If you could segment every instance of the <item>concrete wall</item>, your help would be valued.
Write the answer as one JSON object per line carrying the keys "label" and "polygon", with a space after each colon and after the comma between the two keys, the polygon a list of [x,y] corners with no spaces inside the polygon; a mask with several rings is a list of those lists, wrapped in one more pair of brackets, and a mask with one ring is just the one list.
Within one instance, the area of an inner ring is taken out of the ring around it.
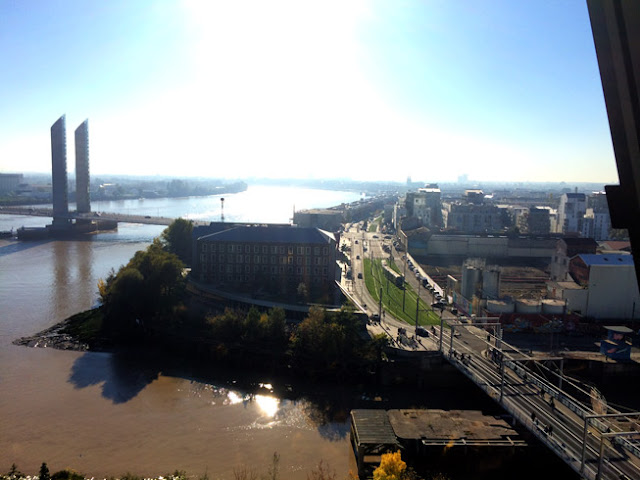
{"label": "concrete wall", "polygon": [[476,257],[519,257],[550,258],[555,252],[557,239],[535,238],[508,238],[503,236],[485,237],[466,235],[433,235],[428,242],[426,254],[431,255],[463,256]]}

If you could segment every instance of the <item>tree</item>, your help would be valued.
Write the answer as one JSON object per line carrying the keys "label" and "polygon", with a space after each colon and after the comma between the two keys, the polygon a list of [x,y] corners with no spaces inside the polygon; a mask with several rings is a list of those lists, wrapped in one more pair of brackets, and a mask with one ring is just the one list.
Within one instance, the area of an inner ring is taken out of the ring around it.
{"label": "tree", "polygon": [[142,326],[153,320],[167,319],[180,303],[185,286],[185,280],[182,274],[184,266],[177,256],[164,250],[157,240],[145,250],[136,252],[127,265],[120,268],[117,274],[110,273],[106,280],[101,280],[98,286],[102,299],[104,314],[104,326],[108,333],[126,336],[134,332],[142,332]]}
{"label": "tree", "polygon": [[407,465],[401,458],[401,454],[399,450],[397,452],[384,454],[382,455],[380,465],[373,471],[373,480],[402,480],[406,478]]}
{"label": "tree", "polygon": [[192,258],[192,242],[193,222],[182,218],[178,218],[171,223],[161,234],[161,241],[165,250],[178,256],[185,264],[190,265]]}
{"label": "tree", "polygon": [[40,468],[39,476],[39,480],[51,480],[51,478],[49,470],[47,464],[43,462]]}

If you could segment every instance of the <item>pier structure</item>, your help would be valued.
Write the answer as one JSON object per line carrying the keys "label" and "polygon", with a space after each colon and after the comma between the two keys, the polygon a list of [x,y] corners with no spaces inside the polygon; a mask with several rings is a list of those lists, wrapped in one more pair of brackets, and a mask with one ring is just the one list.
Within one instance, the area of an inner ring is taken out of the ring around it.
{"label": "pier structure", "polygon": [[[449,462],[465,464],[465,468],[473,469],[487,458],[495,459],[500,457],[509,458],[528,445],[505,419],[487,415],[474,410],[406,409],[387,410],[377,409],[359,409],[351,411],[351,442],[357,462],[359,478],[366,478],[373,467],[379,463],[382,454],[401,450],[403,458],[411,464]],[[456,462],[463,457],[464,461]]]}

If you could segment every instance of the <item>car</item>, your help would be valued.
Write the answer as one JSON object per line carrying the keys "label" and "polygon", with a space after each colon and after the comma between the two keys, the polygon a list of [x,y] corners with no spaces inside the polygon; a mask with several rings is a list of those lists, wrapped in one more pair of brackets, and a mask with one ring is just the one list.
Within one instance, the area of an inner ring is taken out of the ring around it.
{"label": "car", "polygon": [[385,235],[384,238],[386,240],[390,240],[392,237],[389,235]]}
{"label": "car", "polygon": [[452,308],[451,311],[451,312],[453,315],[457,315],[458,314],[458,310],[456,308]]}
{"label": "car", "polygon": [[380,317],[379,314],[372,314],[370,317],[371,321],[375,322],[379,322],[380,321]]}
{"label": "car", "polygon": [[363,277],[362,273],[360,273],[362,272],[358,273],[357,277],[358,279],[362,279]]}
{"label": "car", "polygon": [[145,219],[149,219],[152,217],[148,215],[147,216],[146,214]]}
{"label": "car", "polygon": [[373,235],[374,240],[375,239],[378,239],[380,237],[377,235]]}
{"label": "car", "polygon": [[429,333],[428,332],[424,327],[420,326],[419,325],[416,329],[416,335],[423,337],[429,337]]}
{"label": "car", "polygon": [[359,260],[360,258],[359,254],[358,256],[357,254],[356,259]]}
{"label": "car", "polygon": [[359,243],[358,240],[355,240],[355,244],[358,244]]}

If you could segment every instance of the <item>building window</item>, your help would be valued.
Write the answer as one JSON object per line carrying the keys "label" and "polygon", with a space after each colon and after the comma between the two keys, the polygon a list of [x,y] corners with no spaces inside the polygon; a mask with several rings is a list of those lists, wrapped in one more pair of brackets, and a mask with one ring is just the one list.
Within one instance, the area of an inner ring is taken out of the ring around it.
{"label": "building window", "polygon": [[231,265],[227,265],[227,273],[233,273],[233,266]]}
{"label": "building window", "polygon": [[302,265],[303,263],[303,257],[299,257],[301,256],[297,257],[296,262],[297,265]]}
{"label": "building window", "polygon": [[294,273],[293,272],[293,267],[291,266],[290,265],[287,269],[287,273],[290,274]]}
{"label": "building window", "polygon": [[216,258],[216,254],[212,253],[211,256],[211,262],[215,262]]}
{"label": "building window", "polygon": [[288,255],[293,255],[293,246],[288,246]]}
{"label": "building window", "polygon": [[271,262],[270,262],[272,265],[277,263],[276,259],[277,257],[273,255],[271,257]]}
{"label": "building window", "polygon": [[202,251],[205,252],[207,251],[207,243],[203,243],[202,246]]}
{"label": "building window", "polygon": [[328,247],[323,247],[323,255],[326,255],[324,256],[328,255]]}
{"label": "building window", "polygon": [[241,254],[237,254],[236,259],[237,263],[243,263],[243,255]]}
{"label": "building window", "polygon": [[318,246],[314,247],[314,255],[316,255],[316,256],[320,254],[320,247],[316,247]]}
{"label": "building window", "polygon": [[323,275],[327,275],[328,271],[328,270],[325,266],[323,269]]}
{"label": "building window", "polygon": [[260,262],[260,256],[258,255],[254,255],[254,262],[255,264],[259,264]]}
{"label": "building window", "polygon": [[262,263],[267,264],[268,262],[268,257],[265,255],[263,255],[262,258]]}
{"label": "building window", "polygon": [[210,245],[210,251],[212,252],[216,252],[216,245],[217,244],[213,243],[211,244]]}
{"label": "building window", "polygon": [[293,263],[293,257],[287,257],[287,263],[290,265],[294,264]]}
{"label": "building window", "polygon": [[284,274],[284,266],[280,266],[279,268],[279,272],[280,274]]}
{"label": "building window", "polygon": [[230,244],[228,247],[228,252],[230,253],[234,253],[235,249],[235,248],[233,244]]}
{"label": "building window", "polygon": [[245,265],[245,273],[250,273],[251,269],[250,265]]}
{"label": "building window", "polygon": [[251,252],[251,248],[250,245],[246,244],[248,245],[245,245],[245,253],[249,253]]}
{"label": "building window", "polygon": [[262,247],[262,252],[263,254],[267,254],[268,252],[268,246],[264,245]]}
{"label": "building window", "polygon": [[284,255],[285,253],[285,248],[284,246],[280,246],[279,249],[280,255]]}
{"label": "building window", "polygon": [[300,246],[297,246],[296,251],[297,255],[303,255],[304,251],[304,247]]}
{"label": "building window", "polygon": [[242,273],[242,266],[240,265],[236,265],[236,273]]}
{"label": "building window", "polygon": [[305,247],[305,251],[306,255],[310,255],[311,253],[311,247]]}
{"label": "building window", "polygon": [[297,267],[296,269],[296,273],[298,274],[302,274],[303,272],[303,268],[301,267]]}
{"label": "building window", "polygon": [[219,272],[223,273],[225,270],[225,266],[221,264],[219,266]]}
{"label": "building window", "polygon": [[256,254],[260,253],[260,249],[258,245],[254,245],[254,254]]}

